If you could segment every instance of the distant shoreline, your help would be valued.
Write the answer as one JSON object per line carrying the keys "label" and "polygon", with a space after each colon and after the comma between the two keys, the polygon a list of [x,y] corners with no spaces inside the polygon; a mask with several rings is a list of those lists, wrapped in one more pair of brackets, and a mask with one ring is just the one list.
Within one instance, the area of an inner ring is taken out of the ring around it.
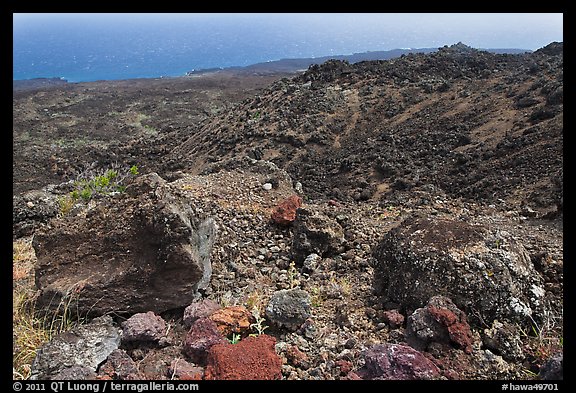
{"label": "distant shoreline", "polygon": [[[193,69],[181,75],[175,76],[137,77],[117,79],[105,79],[78,81],[71,82],[63,77],[40,77],[28,79],[13,79],[13,90],[23,90],[40,88],[45,87],[60,86],[70,83],[87,83],[105,81],[140,79],[158,79],[188,77],[194,77],[224,72],[232,72],[238,74],[263,75],[268,75],[280,73],[295,73],[305,71],[310,65],[323,63],[328,60],[332,59],[348,61],[350,63],[356,63],[361,61],[380,60],[388,60],[412,53],[429,53],[437,51],[440,48],[406,48],[383,51],[372,51],[343,55],[325,56],[313,58],[290,58],[252,64],[247,66],[214,67],[201,69]],[[499,54],[518,54],[531,53],[531,50],[510,48],[496,48],[494,49],[476,49],[482,51],[486,51]]]}

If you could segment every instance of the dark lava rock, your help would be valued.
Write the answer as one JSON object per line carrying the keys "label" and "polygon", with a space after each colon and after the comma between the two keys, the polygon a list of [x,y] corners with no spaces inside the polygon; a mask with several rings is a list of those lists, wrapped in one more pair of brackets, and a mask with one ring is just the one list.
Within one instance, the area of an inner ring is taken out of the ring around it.
{"label": "dark lava rock", "polygon": [[122,332],[114,324],[111,316],[103,316],[94,319],[88,323],[76,327],[69,331],[59,334],[50,341],[41,346],[32,365],[30,380],[45,379],[54,379],[57,374],[70,367],[79,366],[88,368],[96,372],[97,367],[106,360],[110,353],[119,347]]}
{"label": "dark lava rock", "polygon": [[189,332],[187,333],[183,347],[183,352],[190,357],[193,362],[197,364],[205,364],[209,348],[214,345],[227,342],[218,329],[216,323],[207,317],[203,317],[196,320],[192,325]]}
{"label": "dark lava rock", "polygon": [[506,361],[520,361],[525,358],[523,350],[523,346],[517,326],[506,321],[502,322],[495,320],[489,329],[484,329],[483,342],[484,346],[493,352],[501,355]]}
{"label": "dark lava rock", "polygon": [[437,367],[421,353],[410,347],[396,344],[378,344],[367,349],[362,354],[366,364],[356,372],[359,377],[366,380],[424,380],[437,379],[441,376]]}
{"label": "dark lava rock", "polygon": [[130,356],[122,349],[117,349],[112,351],[105,362],[99,367],[98,374],[102,379],[121,380],[140,380],[142,378],[138,370],[138,366]]}
{"label": "dark lava rock", "polygon": [[275,351],[276,338],[264,334],[256,337],[249,337],[236,344],[232,344],[228,343],[215,345],[210,348],[208,359],[208,364],[205,370],[205,380],[277,380],[282,378],[282,361]]}
{"label": "dark lava rock", "polygon": [[122,338],[122,342],[135,341],[159,341],[164,335],[166,331],[166,323],[162,318],[151,311],[144,313],[139,313],[132,316],[122,323],[123,333]]}
{"label": "dark lava rock", "polygon": [[52,228],[35,233],[33,244],[38,260],[36,268],[36,284],[40,291],[37,307],[56,309],[63,302],[70,301],[70,309],[78,311],[80,315],[100,315],[111,312],[123,312],[132,313],[152,311],[159,313],[171,309],[188,305],[198,294],[198,290],[207,287],[211,274],[210,253],[217,226],[211,218],[199,217],[185,201],[179,199],[171,190],[168,184],[154,172],[137,178],[120,197],[106,199],[86,213],[86,218],[66,217],[53,223]]}
{"label": "dark lava rock", "polygon": [[291,251],[293,258],[301,266],[307,256],[314,253],[324,257],[332,256],[340,251],[344,242],[344,232],[341,226],[336,221],[321,213],[317,212],[313,212],[307,209],[302,208],[298,209],[293,231],[293,241]]}
{"label": "dark lava rock", "polygon": [[428,345],[431,343],[455,344],[457,348],[461,348],[467,353],[471,353],[473,340],[472,334],[465,314],[455,306],[450,299],[442,296],[437,296],[430,299],[426,307],[417,309],[408,317],[406,329],[406,340],[413,347],[419,350],[426,350]]}
{"label": "dark lava rock", "polygon": [[66,368],[54,375],[52,379],[55,380],[92,380],[96,378],[96,374],[93,368],[78,365],[74,365],[74,366]]}
{"label": "dark lava rock", "polygon": [[184,311],[183,322],[184,326],[188,328],[198,319],[204,317],[208,317],[214,312],[220,309],[220,305],[214,301],[210,299],[203,299],[196,302],[191,303]]}
{"label": "dark lava rock", "polygon": [[34,190],[13,197],[13,237],[17,238],[30,235],[35,231],[48,223],[52,218],[56,217],[60,210],[57,196],[44,191]]}
{"label": "dark lava rock", "polygon": [[291,289],[289,290],[281,290],[274,293],[271,297],[265,311],[266,317],[272,322],[280,327],[284,327],[293,331],[297,330],[311,315],[311,298],[308,292],[300,289]]}
{"label": "dark lava rock", "polygon": [[546,362],[541,368],[539,373],[539,377],[544,380],[563,380],[563,353],[558,353],[549,358]]}
{"label": "dark lava rock", "polygon": [[526,250],[520,242],[507,232],[449,219],[421,217],[414,215],[389,232],[375,249],[375,285],[388,301],[396,302],[409,313],[424,306],[431,297],[438,295],[449,297],[458,308],[466,312],[471,320],[480,325],[481,321],[472,319],[474,310],[486,323],[498,319],[527,324],[530,317],[538,319],[546,303],[541,277],[535,269]]}

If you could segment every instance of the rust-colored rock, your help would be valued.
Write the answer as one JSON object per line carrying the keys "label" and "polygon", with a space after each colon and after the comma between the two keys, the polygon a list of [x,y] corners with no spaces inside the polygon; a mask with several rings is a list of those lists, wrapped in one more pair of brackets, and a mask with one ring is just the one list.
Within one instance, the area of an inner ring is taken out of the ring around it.
{"label": "rust-colored rock", "polygon": [[250,327],[252,316],[250,312],[243,306],[230,306],[218,310],[212,313],[209,317],[216,325],[218,330],[222,335],[227,336],[233,333],[241,334],[247,331]]}
{"label": "rust-colored rock", "polygon": [[406,338],[409,345],[419,350],[425,350],[430,343],[435,343],[452,344],[470,354],[472,351],[473,337],[465,313],[456,307],[456,306],[449,298],[442,296],[434,296],[429,301],[426,307],[418,309],[408,317],[406,332]]}
{"label": "rust-colored rock", "polygon": [[429,304],[428,309],[433,318],[442,324],[446,326],[451,341],[459,346],[467,353],[471,353],[473,340],[471,331],[464,313],[457,315],[449,309],[443,308],[438,308]]}
{"label": "rust-colored rock", "polygon": [[302,206],[302,198],[297,195],[294,195],[284,200],[276,207],[272,213],[271,217],[274,222],[281,225],[289,225],[293,223],[296,218],[296,210]]}
{"label": "rust-colored rock", "polygon": [[257,337],[249,337],[236,344],[218,344],[211,347],[208,356],[208,364],[205,370],[205,380],[276,380],[281,379],[282,375],[281,371],[282,361],[275,351],[276,338],[264,334]]}

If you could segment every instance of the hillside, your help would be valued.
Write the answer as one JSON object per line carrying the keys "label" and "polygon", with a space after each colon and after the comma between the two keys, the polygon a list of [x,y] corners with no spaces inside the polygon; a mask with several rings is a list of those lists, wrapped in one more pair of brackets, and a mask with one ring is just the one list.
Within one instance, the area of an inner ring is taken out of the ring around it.
{"label": "hillside", "polygon": [[[383,379],[556,380],[563,379],[563,44],[553,43],[532,53],[502,54],[476,50],[459,43],[431,53],[410,54],[391,60],[350,62],[333,59],[298,73],[248,74],[231,70],[177,78],[54,85],[13,91],[13,173],[14,319],[13,348],[15,376],[36,379],[193,379],[379,380]],[[37,313],[54,322],[64,307],[74,333],[57,335],[30,353],[18,299],[34,300]]]}

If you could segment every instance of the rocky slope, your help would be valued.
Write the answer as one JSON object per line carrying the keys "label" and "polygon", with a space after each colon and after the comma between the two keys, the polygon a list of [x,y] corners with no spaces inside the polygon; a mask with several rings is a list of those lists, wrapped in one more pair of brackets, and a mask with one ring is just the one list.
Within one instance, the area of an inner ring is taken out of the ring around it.
{"label": "rocky slope", "polygon": [[[562,44],[555,43],[528,55],[498,55],[455,44],[428,55],[409,55],[395,60],[356,63],[329,61],[290,79],[284,78],[191,125],[182,113],[173,120],[157,118],[158,136],[141,135],[97,154],[139,166],[141,174],[126,184],[126,191],[80,204],[63,215],[57,201],[73,188],[69,182],[14,196],[14,225],[20,236],[33,234],[40,305],[57,295],[94,320],[74,333],[92,338],[94,330],[110,332],[105,349],[94,353],[62,337],[43,347],[32,367],[35,378],[165,379],[553,379],[562,378],[563,294],[563,123]],[[202,254],[202,272],[180,281],[184,265],[196,266]],[[135,293],[148,297],[131,313],[127,299]],[[80,160],[59,149],[60,160],[72,168]],[[211,221],[210,241],[204,240],[198,223]],[[54,357],[54,346],[70,345],[70,356]],[[107,290],[123,301],[121,307],[107,297]],[[173,121],[176,129],[161,128],[162,121]],[[167,297],[165,282],[179,296]],[[182,291],[191,286],[196,292],[192,298]]]}

